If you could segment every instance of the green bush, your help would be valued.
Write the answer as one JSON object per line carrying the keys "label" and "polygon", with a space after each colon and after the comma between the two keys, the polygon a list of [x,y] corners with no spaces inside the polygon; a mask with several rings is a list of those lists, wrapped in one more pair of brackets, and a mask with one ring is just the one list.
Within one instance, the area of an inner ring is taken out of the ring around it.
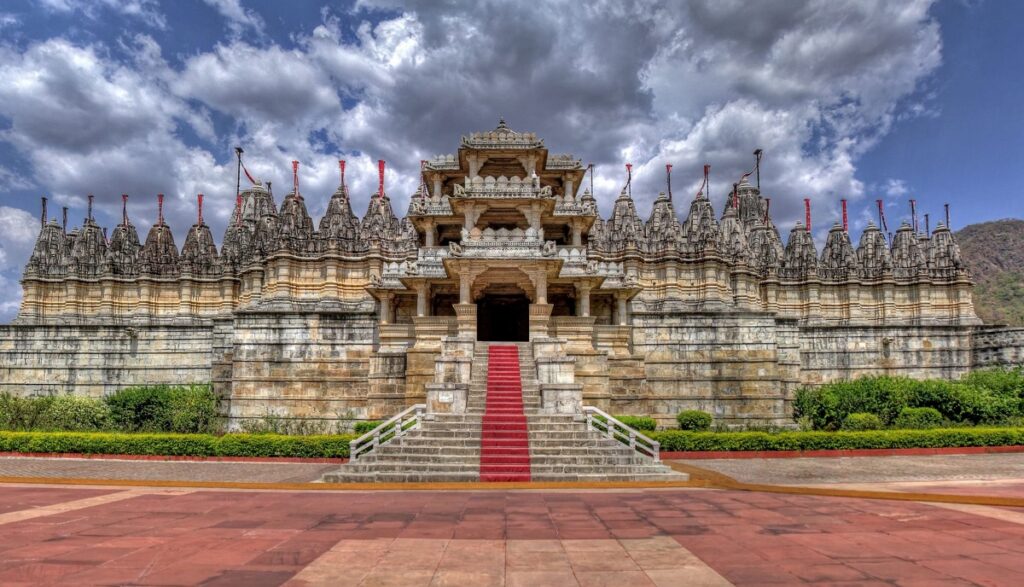
{"label": "green bush", "polygon": [[156,432],[209,433],[218,431],[220,422],[217,413],[217,401],[209,385],[170,386],[165,385],[125,387],[104,398],[109,407],[114,429],[126,432]]}
{"label": "green bush", "polygon": [[836,430],[841,428],[846,417],[854,413],[872,413],[879,417],[885,425],[893,424],[904,408],[932,407],[945,419],[958,424],[1001,424],[1024,414],[1024,400],[1016,387],[1021,376],[1014,371],[986,370],[973,373],[961,381],[927,380],[921,381],[895,377],[866,377],[855,380],[828,384],[815,388],[798,389],[793,412],[798,421],[808,421],[816,430]]}
{"label": "green bush", "polygon": [[360,421],[356,422],[353,429],[355,434],[360,436],[367,433],[371,431],[383,423],[382,421]]}
{"label": "green bush", "polygon": [[57,396],[49,398],[41,420],[36,427],[38,429],[60,431],[99,431],[109,429],[111,422],[110,410],[102,400],[86,397],[64,396]]}
{"label": "green bush", "polygon": [[614,418],[615,418],[627,426],[641,432],[652,431],[657,428],[657,423],[652,417],[646,416],[620,415],[615,415]]}
{"label": "green bush", "polygon": [[892,425],[896,428],[909,429],[924,429],[941,427],[943,423],[943,419],[938,410],[928,407],[920,408],[904,408]]}
{"label": "green bush", "polygon": [[53,400],[53,396],[29,397],[16,396],[4,391],[0,396],[0,429],[7,430],[31,430],[43,426],[46,419],[46,414]]}
{"label": "green bush", "polygon": [[676,419],[681,430],[696,431],[709,430],[712,423],[712,416],[705,412],[697,410],[683,410],[677,414]]}
{"label": "green bush", "polygon": [[854,413],[846,416],[843,421],[841,429],[851,431],[876,430],[882,429],[884,425],[879,417],[870,413]]}
{"label": "green bush", "polygon": [[298,436],[231,434],[220,436],[206,434],[98,433],[66,432],[0,432],[0,452],[110,454],[180,456],[302,457],[310,458],[343,457],[349,456],[349,443],[354,437],[350,435]]}
{"label": "green bush", "polygon": [[1019,367],[1014,369],[992,368],[975,370],[964,376],[961,381],[972,386],[988,389],[997,394],[1013,396],[1020,398],[1024,397],[1024,369]]}
{"label": "green bush", "polygon": [[965,447],[982,446],[1024,446],[1024,428],[978,428],[858,431],[826,432],[822,431],[769,433],[759,432],[717,432],[659,431],[650,433],[651,438],[660,442],[662,451],[767,451],[790,450],[794,451],[872,449]]}

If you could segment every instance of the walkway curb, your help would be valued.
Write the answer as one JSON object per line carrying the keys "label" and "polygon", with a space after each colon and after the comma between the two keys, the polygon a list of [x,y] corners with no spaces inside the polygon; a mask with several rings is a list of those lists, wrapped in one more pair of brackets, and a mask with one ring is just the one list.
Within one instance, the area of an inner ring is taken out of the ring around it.
{"label": "walkway curb", "polygon": [[775,458],[865,457],[896,456],[961,455],[1007,453],[1024,453],[1024,446],[1013,445],[1011,446],[982,446],[927,448],[862,449],[787,450],[783,451],[662,451],[660,455],[662,460],[732,459]]}

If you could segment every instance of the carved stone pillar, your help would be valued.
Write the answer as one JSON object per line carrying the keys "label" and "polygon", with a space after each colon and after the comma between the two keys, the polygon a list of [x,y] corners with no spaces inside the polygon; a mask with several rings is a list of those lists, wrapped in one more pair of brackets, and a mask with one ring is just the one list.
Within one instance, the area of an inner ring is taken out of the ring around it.
{"label": "carved stone pillar", "polygon": [[442,195],[442,185],[441,174],[437,173],[433,175],[433,191],[431,195],[433,199],[440,199]]}
{"label": "carved stone pillar", "polygon": [[436,227],[435,222],[432,218],[426,222],[425,239],[425,243],[424,243],[426,247],[431,247],[435,246],[436,238]]}
{"label": "carved stone pillar", "polygon": [[429,292],[430,286],[424,282],[417,284],[416,288],[417,296],[416,315],[419,317],[429,316]]}
{"label": "carved stone pillar", "polygon": [[574,180],[571,178],[565,180],[564,185],[564,196],[567,198],[573,198],[574,196],[573,189],[574,191]]}
{"label": "carved stone pillar", "polygon": [[[549,335],[549,324],[553,306],[546,303],[529,304],[529,338],[531,341],[539,338],[547,338]],[[540,294],[538,292],[538,300]]]}
{"label": "carved stone pillar", "polygon": [[536,304],[541,305],[546,305],[547,303],[546,295],[547,291],[547,274],[545,270],[540,270],[535,273],[534,280],[533,279],[536,292]]}
{"label": "carved stone pillar", "polygon": [[392,319],[392,306],[393,294],[389,293],[381,295],[379,314],[380,322],[382,325],[391,323]]}
{"label": "carved stone pillar", "polygon": [[576,285],[578,304],[579,306],[578,311],[578,315],[582,317],[590,317],[590,297],[591,285],[588,283],[582,283]]}
{"label": "carved stone pillar", "polygon": [[625,326],[629,324],[628,313],[628,302],[625,294],[616,294],[617,323],[621,326]]}
{"label": "carved stone pillar", "polygon": [[582,231],[580,222],[575,219],[570,223],[571,231],[572,246],[577,247],[582,246]]}
{"label": "carved stone pillar", "polygon": [[476,339],[477,314],[477,305],[470,303],[463,304],[461,303],[452,305],[456,315],[458,334],[460,338],[467,338]]}
{"label": "carved stone pillar", "polygon": [[459,302],[461,305],[471,304],[471,295],[472,277],[464,272],[459,274],[460,295]]}

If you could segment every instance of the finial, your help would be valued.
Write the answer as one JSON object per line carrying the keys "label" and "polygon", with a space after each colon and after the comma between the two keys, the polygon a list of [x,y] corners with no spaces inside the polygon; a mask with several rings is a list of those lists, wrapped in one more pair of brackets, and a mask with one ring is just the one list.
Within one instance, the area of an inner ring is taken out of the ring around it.
{"label": "finial", "polygon": [[672,201],[671,177],[672,164],[666,164],[667,184],[668,197],[669,201]]}
{"label": "finial", "polygon": [[381,159],[382,160],[378,160],[378,165],[379,185],[378,194],[382,199],[385,194],[384,188],[385,166],[385,160]]}
{"label": "finial", "polygon": [[848,232],[848,224],[847,205],[847,201],[845,198],[841,199],[842,215],[842,228],[844,232]]}
{"label": "finial", "polygon": [[421,160],[421,171],[420,169],[421,174],[420,195],[421,199],[426,199],[427,195],[427,185],[425,175],[425,169],[427,165],[428,161],[426,160]]}
{"label": "finial", "polygon": [[627,170],[627,177],[626,190],[627,194],[631,199],[631,179],[632,163],[626,163],[625,166]]}
{"label": "finial", "polygon": [[299,163],[296,159],[292,161],[293,173],[293,192],[296,198],[301,200],[301,196],[299,192],[299,182],[298,173]]}
{"label": "finial", "polygon": [[810,233],[811,231],[811,205],[809,197],[804,199],[806,223],[805,223],[807,232]]}
{"label": "finial", "polygon": [[46,223],[47,211],[47,199],[44,195],[41,199],[42,203],[41,216],[41,227],[45,227]]}
{"label": "finial", "polygon": [[755,157],[755,164],[756,182],[757,188],[760,192],[760,165],[763,154],[763,150],[761,148],[757,148],[753,153]]}
{"label": "finial", "polygon": [[765,198],[766,203],[764,217],[763,221],[766,226],[769,224],[769,220],[770,218],[769,213],[771,201],[771,198]]}
{"label": "finial", "polygon": [[94,194],[88,194],[87,199],[88,199],[87,216],[87,221],[93,221],[93,210]]}
{"label": "finial", "polygon": [[345,187],[345,168],[346,164],[345,160],[339,160],[340,180],[340,185],[343,192]]}
{"label": "finial", "polygon": [[64,206],[62,209],[62,228],[65,235],[67,231],[67,223],[68,207]]}
{"label": "finial", "polygon": [[945,216],[945,225],[947,229],[950,229],[950,223],[949,204],[945,202],[944,206]]}
{"label": "finial", "polygon": [[704,178],[700,188],[696,194],[695,199],[699,199],[702,197],[706,189],[709,194],[710,192],[709,179],[709,175],[711,167],[710,164],[704,164],[703,169]]}
{"label": "finial", "polygon": [[197,196],[197,225],[203,225],[203,218],[202,214],[204,194],[200,193]]}
{"label": "finial", "polygon": [[236,225],[241,225],[242,203],[242,196],[239,192],[236,197]]}
{"label": "finial", "polygon": [[128,225],[127,204],[128,198],[128,194],[122,194],[122,223],[126,226]]}
{"label": "finial", "polygon": [[912,222],[911,226],[915,234],[917,234],[919,230],[916,209],[916,199],[910,199],[909,201],[911,210]]}
{"label": "finial", "polygon": [[732,203],[733,207],[738,211],[739,204],[738,191],[738,183],[734,183],[733,186],[732,199]]}
{"label": "finial", "polygon": [[163,210],[164,194],[161,193],[157,195],[158,201],[158,216],[157,225],[163,225],[164,223]]}
{"label": "finial", "polygon": [[103,227],[102,231],[104,243],[109,244],[108,231],[107,227]]}
{"label": "finial", "polygon": [[924,233],[929,234],[931,233],[930,229],[930,225],[929,214],[925,212],[924,216],[926,229]]}

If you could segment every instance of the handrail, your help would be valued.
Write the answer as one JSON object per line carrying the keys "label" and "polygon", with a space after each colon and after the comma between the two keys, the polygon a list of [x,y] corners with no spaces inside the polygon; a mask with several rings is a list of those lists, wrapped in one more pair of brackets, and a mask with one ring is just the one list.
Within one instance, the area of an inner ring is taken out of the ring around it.
{"label": "handrail", "polygon": [[416,404],[406,409],[360,437],[350,442],[350,461],[356,461],[360,455],[369,453],[379,447],[420,427],[426,410],[426,404]]}
{"label": "handrail", "polygon": [[599,433],[610,439],[618,441],[628,445],[631,449],[643,455],[651,458],[656,462],[660,462],[660,443],[650,438],[638,431],[630,427],[598,408],[591,406],[583,406],[583,411],[586,416],[586,424],[588,429]]}

